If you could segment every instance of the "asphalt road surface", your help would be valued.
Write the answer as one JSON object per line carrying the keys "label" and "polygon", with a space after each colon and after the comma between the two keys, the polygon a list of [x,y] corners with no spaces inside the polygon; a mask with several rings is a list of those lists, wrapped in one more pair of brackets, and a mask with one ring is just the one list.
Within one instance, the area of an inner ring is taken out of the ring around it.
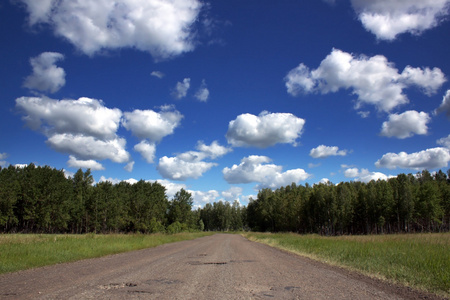
{"label": "asphalt road surface", "polygon": [[406,288],[392,285],[357,274],[323,264],[257,243],[249,241],[239,235],[217,234],[212,236],[164,245],[158,247],[121,254],[17,272],[0,276],[0,299],[426,299],[432,299],[436,297]]}

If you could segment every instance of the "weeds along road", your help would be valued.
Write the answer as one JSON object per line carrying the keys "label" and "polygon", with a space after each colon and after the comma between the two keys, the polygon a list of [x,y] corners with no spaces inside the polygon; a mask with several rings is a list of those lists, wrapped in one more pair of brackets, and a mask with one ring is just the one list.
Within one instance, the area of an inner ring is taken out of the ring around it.
{"label": "weeds along road", "polygon": [[[249,241],[239,235],[217,234],[190,241],[179,242],[148,249],[110,256],[7,274],[0,276],[0,299],[272,299],[423,299],[424,295],[408,289],[385,284],[379,281],[316,262],[263,245]],[[434,296],[426,295],[430,300]]]}

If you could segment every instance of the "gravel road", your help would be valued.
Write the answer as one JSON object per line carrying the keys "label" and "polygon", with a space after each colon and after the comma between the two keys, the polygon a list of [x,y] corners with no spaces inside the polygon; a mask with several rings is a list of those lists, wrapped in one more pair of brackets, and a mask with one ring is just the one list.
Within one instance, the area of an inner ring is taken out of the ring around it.
{"label": "gravel road", "polygon": [[7,299],[433,299],[435,296],[417,292],[407,288],[391,285],[334,267],[323,264],[257,243],[248,241],[240,235],[217,234],[212,236],[164,245],[154,248],[71,263],[62,264],[2,275],[0,277],[0,299]]}

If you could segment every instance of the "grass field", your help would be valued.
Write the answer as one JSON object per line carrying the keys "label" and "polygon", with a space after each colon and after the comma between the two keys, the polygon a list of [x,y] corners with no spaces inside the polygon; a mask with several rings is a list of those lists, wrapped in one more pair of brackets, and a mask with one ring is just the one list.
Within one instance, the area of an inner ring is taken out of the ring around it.
{"label": "grass field", "polygon": [[212,233],[182,233],[170,235],[160,234],[145,235],[143,234],[116,234],[98,235],[94,234],[80,235],[61,235],[39,234],[0,234],[0,274],[10,272],[48,265],[74,261],[82,259],[98,257],[129,251],[153,247],[167,243],[193,239],[211,234]]}
{"label": "grass field", "polygon": [[412,234],[324,237],[316,235],[301,235],[286,233],[281,234],[259,233],[244,233],[243,235],[251,240],[263,243],[331,264],[356,270],[368,275],[392,281],[448,297],[450,296],[450,233],[438,234]]}

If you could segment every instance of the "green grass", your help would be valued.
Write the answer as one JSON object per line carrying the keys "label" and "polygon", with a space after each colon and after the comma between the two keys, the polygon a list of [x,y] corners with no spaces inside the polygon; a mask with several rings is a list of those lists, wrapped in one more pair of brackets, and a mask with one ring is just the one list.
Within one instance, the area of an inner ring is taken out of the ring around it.
{"label": "green grass", "polygon": [[258,233],[245,233],[244,236],[251,240],[264,243],[324,262],[359,271],[370,276],[388,280],[408,286],[442,295],[446,297],[450,296],[450,233],[436,234],[412,234],[324,237],[316,235],[278,234]]}
{"label": "green grass", "polygon": [[40,234],[0,234],[0,274],[38,267],[96,257],[153,247],[160,245],[184,240],[188,240],[213,234],[211,233],[182,233],[170,235],[162,234],[153,234],[149,235],[139,234],[116,234],[98,235],[94,234],[80,235],[62,235]]}

